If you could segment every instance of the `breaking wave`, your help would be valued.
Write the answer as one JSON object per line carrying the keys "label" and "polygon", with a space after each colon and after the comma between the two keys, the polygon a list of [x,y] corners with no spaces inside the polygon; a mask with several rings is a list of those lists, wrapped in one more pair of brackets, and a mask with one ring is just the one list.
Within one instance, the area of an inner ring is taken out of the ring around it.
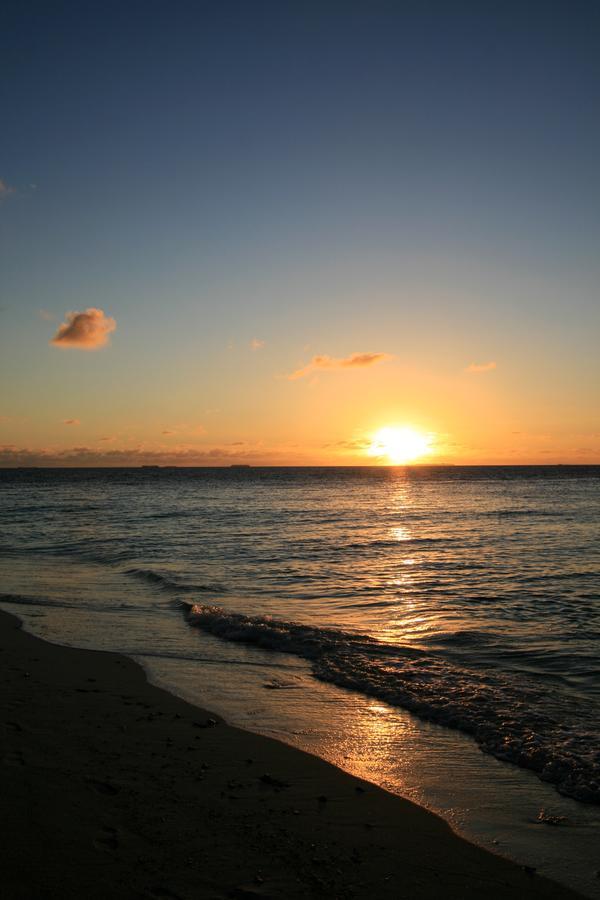
{"label": "breaking wave", "polygon": [[377,698],[393,705],[402,707],[424,719],[460,730],[472,736],[484,752],[533,771],[543,780],[554,784],[559,792],[584,802],[600,803],[600,728],[592,713],[573,695],[554,688],[544,690],[520,677],[461,667],[435,655],[407,646],[382,643],[367,635],[230,612],[215,606],[184,604],[189,623],[224,640],[254,645],[262,649],[292,654],[310,661],[314,675],[321,680]]}

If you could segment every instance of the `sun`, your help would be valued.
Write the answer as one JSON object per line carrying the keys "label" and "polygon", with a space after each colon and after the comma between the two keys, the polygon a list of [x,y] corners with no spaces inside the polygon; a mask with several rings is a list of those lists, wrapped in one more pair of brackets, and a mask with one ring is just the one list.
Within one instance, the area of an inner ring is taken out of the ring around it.
{"label": "sun", "polygon": [[372,437],[371,443],[367,451],[369,456],[385,458],[392,464],[399,465],[415,461],[431,452],[431,438],[427,435],[409,427],[397,427],[387,426],[378,430]]}

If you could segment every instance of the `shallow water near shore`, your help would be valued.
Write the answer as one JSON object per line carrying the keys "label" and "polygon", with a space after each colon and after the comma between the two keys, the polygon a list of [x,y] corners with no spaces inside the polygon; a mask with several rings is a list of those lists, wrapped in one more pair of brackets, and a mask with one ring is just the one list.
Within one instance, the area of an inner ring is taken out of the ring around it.
{"label": "shallow water near shore", "polygon": [[[600,719],[598,549],[595,543],[600,507],[599,467],[542,469],[352,470],[116,470],[1,472],[0,481],[2,606],[20,616],[35,634],[57,642],[124,652],[141,661],[152,680],[223,715],[229,722],[288,741],[439,812],[462,834],[593,896],[600,896],[600,807],[593,802],[600,779],[597,732]],[[193,628],[181,601],[205,610]]]}

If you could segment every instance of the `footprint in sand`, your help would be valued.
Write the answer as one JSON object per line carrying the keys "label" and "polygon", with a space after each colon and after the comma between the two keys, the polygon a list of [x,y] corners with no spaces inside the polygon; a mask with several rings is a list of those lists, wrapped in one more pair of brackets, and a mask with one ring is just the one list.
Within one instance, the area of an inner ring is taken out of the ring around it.
{"label": "footprint in sand", "polygon": [[99,793],[106,795],[115,795],[119,792],[120,788],[108,782],[105,782],[92,779],[86,779],[88,784]]}
{"label": "footprint in sand", "polygon": [[119,845],[119,841],[117,835],[117,830],[111,826],[103,826],[101,834],[97,836],[93,843],[96,849],[104,851],[114,851],[118,849]]}
{"label": "footprint in sand", "polygon": [[25,766],[26,764],[25,759],[23,755],[20,751],[9,751],[2,757],[2,764],[10,766]]}

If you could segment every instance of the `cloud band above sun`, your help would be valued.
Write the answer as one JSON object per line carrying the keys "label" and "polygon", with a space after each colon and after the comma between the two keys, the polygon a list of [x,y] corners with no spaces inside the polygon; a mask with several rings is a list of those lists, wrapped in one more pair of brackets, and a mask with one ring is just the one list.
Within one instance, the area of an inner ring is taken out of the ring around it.
{"label": "cloud band above sun", "polygon": [[318,370],[339,370],[351,368],[362,368],[374,365],[378,363],[387,361],[393,358],[392,354],[378,352],[380,353],[356,353],[344,358],[336,358],[326,355],[314,356],[307,365],[293,372],[287,376],[289,380],[296,380],[307,376]]}
{"label": "cloud band above sun", "polygon": [[116,330],[116,322],[114,318],[106,316],[103,310],[95,308],[89,308],[83,312],[69,312],[66,316],[66,321],[61,324],[50,343],[61,348],[73,348],[87,350],[95,350],[105,346],[109,343],[109,335]]}

